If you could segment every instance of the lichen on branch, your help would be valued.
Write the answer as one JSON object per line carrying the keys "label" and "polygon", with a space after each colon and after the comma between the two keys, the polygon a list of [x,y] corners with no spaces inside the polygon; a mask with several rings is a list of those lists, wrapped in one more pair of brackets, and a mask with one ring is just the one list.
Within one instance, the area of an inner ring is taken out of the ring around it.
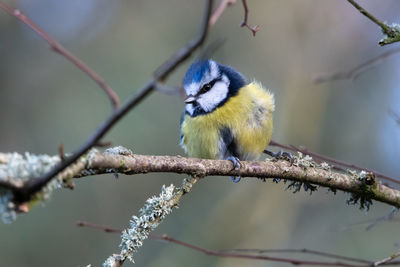
{"label": "lichen on branch", "polygon": [[[165,172],[189,175],[193,177],[198,177],[225,176],[240,176],[244,178],[258,178],[262,180],[271,179],[276,182],[280,180],[289,182],[289,187],[297,191],[302,188],[313,191],[319,186],[327,188],[334,192],[338,190],[350,193],[351,197],[348,203],[353,204],[358,204],[362,207],[368,209],[373,200],[379,201],[400,208],[400,191],[382,184],[373,174],[365,171],[358,172],[350,169],[347,173],[335,170],[325,163],[318,164],[309,156],[305,156],[301,153],[294,157],[293,164],[285,160],[267,159],[263,161],[242,161],[240,170],[233,169],[231,161],[188,158],[177,156],[159,156],[134,154],[128,149],[121,147],[115,147],[102,152],[93,149],[72,165],[59,174],[55,182],[41,191],[32,198],[28,204],[40,200],[47,199],[53,189],[61,187],[61,185],[73,188],[72,178],[80,178],[105,173],[130,175],[157,172]],[[12,187],[23,188],[25,184],[39,176],[43,172],[52,167],[59,162],[59,156],[52,156],[27,154],[24,156],[17,154],[11,157],[7,154],[0,154],[0,211],[5,217],[15,219],[16,212],[20,206],[27,203],[17,203]],[[26,176],[21,176],[21,172],[25,172]],[[50,162],[43,159],[53,159]]]}
{"label": "lichen on branch", "polygon": [[121,266],[126,259],[128,259],[134,263],[133,255],[143,244],[144,240],[149,238],[150,233],[160,225],[167,215],[171,213],[173,209],[177,207],[180,200],[184,194],[189,192],[194,184],[198,181],[198,178],[193,178],[189,179],[184,179],[182,186],[180,188],[176,188],[172,184],[167,187],[163,184],[161,192],[158,196],[154,196],[146,200],[144,207],[141,208],[139,212],[139,217],[133,215],[130,221],[130,227],[122,231],[120,248],[121,246],[121,252],[118,254],[114,254],[105,261],[103,265],[105,267],[114,267]]}

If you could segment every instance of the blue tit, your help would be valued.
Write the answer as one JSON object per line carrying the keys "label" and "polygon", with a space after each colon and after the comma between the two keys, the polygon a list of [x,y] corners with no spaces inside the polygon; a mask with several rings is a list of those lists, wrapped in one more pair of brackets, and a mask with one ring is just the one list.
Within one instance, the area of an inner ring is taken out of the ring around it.
{"label": "blue tit", "polygon": [[[267,90],[258,82],[247,82],[243,75],[230,66],[223,65],[212,60],[201,60],[192,64],[184,77],[183,86],[187,94],[185,110],[181,120],[181,146],[190,157],[210,159],[222,159],[231,160],[236,168],[240,168],[240,160],[254,160],[258,159],[271,140],[273,125],[274,98],[272,93]],[[238,182],[241,176],[231,177],[234,182]]]}

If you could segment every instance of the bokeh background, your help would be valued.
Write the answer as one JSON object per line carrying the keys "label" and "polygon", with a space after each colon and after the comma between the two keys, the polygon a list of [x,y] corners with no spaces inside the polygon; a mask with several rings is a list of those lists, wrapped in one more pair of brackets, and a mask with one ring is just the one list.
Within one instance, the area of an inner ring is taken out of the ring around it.
{"label": "bokeh background", "polygon": [[[276,95],[274,140],[286,144],[303,145],[313,151],[352,163],[371,168],[397,178],[400,170],[400,127],[388,113],[389,108],[399,113],[400,87],[399,56],[395,55],[359,75],[356,79],[315,84],[314,79],[320,75],[349,69],[370,58],[400,46],[396,44],[381,48],[377,44],[382,36],[378,27],[363,16],[345,1],[291,0],[269,1],[249,1],[249,23],[262,27],[254,39],[249,30],[239,27],[243,14],[241,3],[227,9],[209,35],[208,42],[226,37],[226,42],[214,55],[214,59],[233,66],[249,78],[259,80]],[[310,195],[302,191],[296,194],[284,190],[286,185],[247,179],[235,184],[225,177],[203,179],[156,231],[209,249],[254,248],[302,248],[317,249],[365,259],[380,259],[396,251],[400,240],[397,220],[378,224],[367,232],[365,223],[389,213],[392,207],[377,203],[367,212],[346,204],[347,194],[333,194],[324,189]],[[204,1],[172,0],[165,1],[147,0],[71,0],[67,1],[45,0],[4,1],[20,9],[73,53],[97,71],[117,92],[123,101],[150,79],[155,68],[198,32]],[[108,100],[97,85],[63,57],[52,52],[44,41],[16,19],[0,10],[0,151],[56,154],[58,146],[63,143],[66,151],[74,151],[94,131],[110,112]],[[119,251],[119,235],[74,226],[79,219],[119,228],[126,227],[131,216],[136,214],[147,198],[158,193],[163,184],[180,184],[184,176],[172,174],[149,174],[132,176],[121,176],[117,181],[111,174],[76,180],[76,190],[63,189],[55,192],[51,200],[18,217],[12,225],[0,225],[0,266],[99,266],[111,254]],[[104,139],[131,148],[136,154],[184,155],[178,144],[180,115],[184,105],[181,98],[156,92],[128,114]],[[134,258],[139,266],[287,266],[283,263],[216,258],[172,244],[148,240]],[[395,0],[359,1],[365,8],[384,21],[399,22],[400,3]],[[179,86],[190,59],[168,79],[168,85]]]}

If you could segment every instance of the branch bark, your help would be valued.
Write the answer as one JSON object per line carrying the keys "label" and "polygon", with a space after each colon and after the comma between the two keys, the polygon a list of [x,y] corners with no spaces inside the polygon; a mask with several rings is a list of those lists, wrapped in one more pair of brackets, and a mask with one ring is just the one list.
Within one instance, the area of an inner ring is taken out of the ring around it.
{"label": "branch bark", "polygon": [[232,169],[232,162],[225,160],[214,160],[191,158],[186,158],[178,156],[154,156],[131,154],[133,155],[115,155],[104,153],[95,153],[90,158],[90,163],[85,167],[91,171],[80,173],[75,176],[84,177],[86,173],[91,174],[112,173],[116,172],[130,175],[143,173],[160,172],[168,172],[191,175],[196,177],[217,176],[238,176],[251,178],[272,179],[285,179],[297,182],[308,183],[322,186],[335,190],[339,190],[382,202],[400,208],[400,191],[381,184],[381,183],[374,178],[368,179],[367,175],[353,172],[348,174],[331,170],[325,166],[321,166],[308,158],[295,157],[293,165],[286,161],[281,160],[275,162],[271,160],[263,161],[242,161],[240,170]]}
{"label": "branch bark", "polygon": [[[292,165],[287,161],[283,160],[249,161],[242,161],[240,170],[234,169],[231,162],[226,160],[216,160],[189,158],[178,156],[160,156],[132,154],[128,149],[118,147],[109,149],[103,153],[93,149],[85,156],[59,174],[58,179],[71,186],[71,178],[80,178],[93,175],[109,173],[130,175],[161,172],[185,174],[201,178],[208,176],[240,176],[244,178],[277,179],[285,179],[301,184],[313,184],[328,188],[333,191],[338,190],[351,193],[359,199],[368,201],[375,200],[400,208],[400,191],[382,184],[377,180],[373,174],[364,171],[358,172],[349,170],[348,173],[332,169],[327,163],[318,164],[308,156],[294,156],[294,161]],[[19,184],[18,177],[8,177],[9,181],[1,180],[0,187],[8,189],[4,184]]]}

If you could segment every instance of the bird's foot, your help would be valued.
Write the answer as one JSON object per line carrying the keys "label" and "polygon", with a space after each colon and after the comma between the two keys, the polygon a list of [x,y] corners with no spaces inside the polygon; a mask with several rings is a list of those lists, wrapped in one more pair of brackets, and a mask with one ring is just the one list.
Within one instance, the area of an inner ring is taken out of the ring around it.
{"label": "bird's foot", "polygon": [[291,153],[286,151],[281,150],[278,152],[273,152],[268,150],[264,150],[264,154],[265,153],[272,157],[276,159],[284,159],[289,161],[291,165],[292,164],[293,164],[294,159]]}
{"label": "bird's foot", "polygon": [[[240,160],[237,157],[231,156],[226,159],[230,161],[233,163],[233,167],[232,171],[233,170],[235,169],[240,170],[241,166]],[[231,180],[235,183],[237,183],[241,180],[241,176],[230,176]]]}

